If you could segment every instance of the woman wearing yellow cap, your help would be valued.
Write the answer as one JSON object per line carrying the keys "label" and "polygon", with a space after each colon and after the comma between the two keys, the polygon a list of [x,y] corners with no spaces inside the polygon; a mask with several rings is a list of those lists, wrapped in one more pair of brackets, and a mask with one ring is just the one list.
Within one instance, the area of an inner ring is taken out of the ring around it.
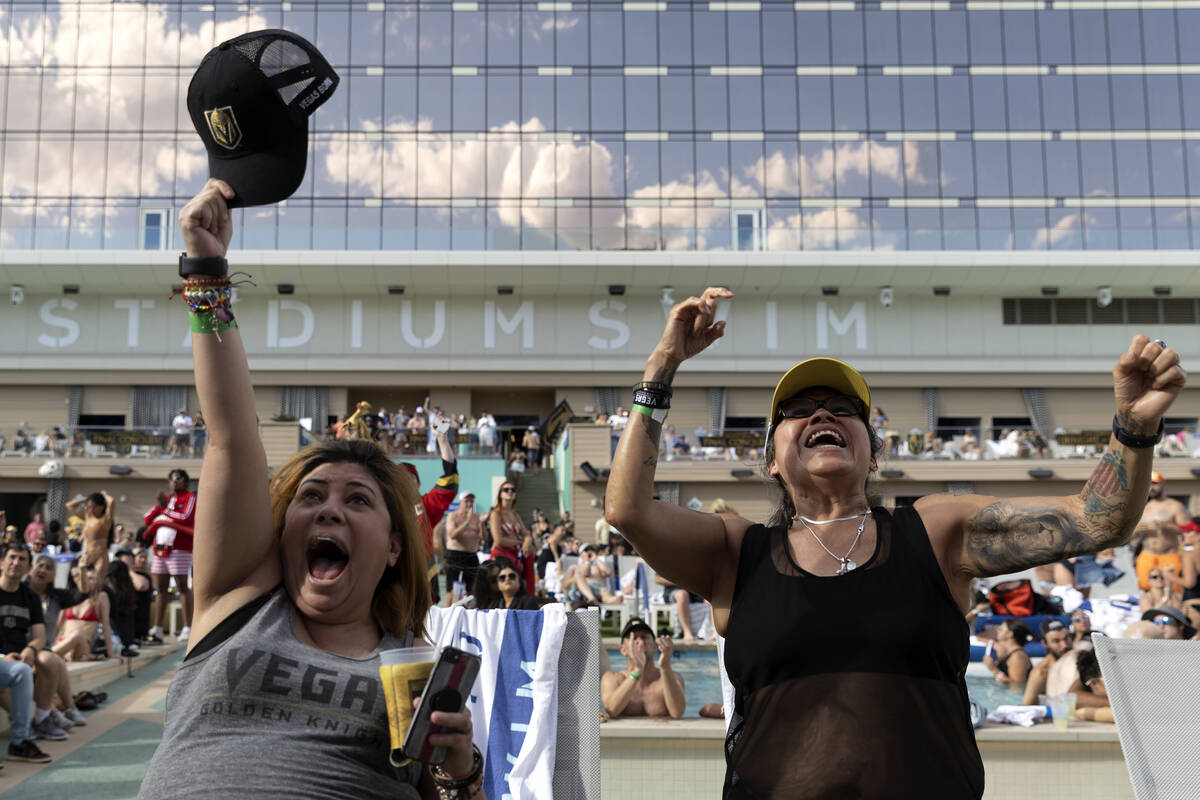
{"label": "woman wearing yellow cap", "polygon": [[870,388],[857,370],[833,358],[808,359],[783,374],[770,401],[764,468],[780,494],[777,511],[766,526],[735,515],[707,515],[652,498],[660,427],[670,405],[671,382],[678,367],[724,334],[725,322],[714,322],[717,300],[733,296],[727,289],[711,288],[675,306],[634,393],[634,410],[616,451],[607,490],[606,515],[662,577],[711,601],[717,630],[726,637],[726,668],[736,691],[727,741],[726,798],[893,797],[980,797],[984,772],[971,728],[964,674],[968,659],[966,612],[971,579],[1009,573],[1118,545],[1128,539],[1142,512],[1163,415],[1186,382],[1176,354],[1161,342],[1137,335],[1113,369],[1116,414],[1109,446],[1080,494],[1063,498],[1000,498],[971,495],[930,495],[908,508],[871,507],[866,488],[882,444],[869,424]]}

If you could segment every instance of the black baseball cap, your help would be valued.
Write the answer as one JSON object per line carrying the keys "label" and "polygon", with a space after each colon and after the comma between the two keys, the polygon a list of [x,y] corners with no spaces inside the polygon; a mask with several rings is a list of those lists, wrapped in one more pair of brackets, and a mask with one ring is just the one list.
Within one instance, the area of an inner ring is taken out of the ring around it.
{"label": "black baseball cap", "polygon": [[653,637],[655,635],[653,630],[641,617],[632,617],[624,626],[621,633],[621,640],[623,641],[631,635],[643,631],[649,634]]}
{"label": "black baseball cap", "polygon": [[219,44],[204,57],[188,88],[187,101],[190,117],[208,152],[210,176],[226,181],[237,192],[229,207],[271,204],[288,198],[302,183],[306,167],[308,117],[331,96],[340,79],[319,51],[305,39],[289,31],[270,29],[251,32]]}

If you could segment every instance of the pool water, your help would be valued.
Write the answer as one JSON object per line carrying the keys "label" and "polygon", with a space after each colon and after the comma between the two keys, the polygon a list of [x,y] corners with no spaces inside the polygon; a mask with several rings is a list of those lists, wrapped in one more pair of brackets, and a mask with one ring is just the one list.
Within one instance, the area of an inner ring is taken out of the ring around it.
{"label": "pool water", "polygon": [[[674,670],[683,678],[686,703],[685,716],[696,717],[701,707],[709,703],[721,703],[722,697],[716,651],[676,651],[672,662]],[[1003,704],[1021,704],[1023,690],[998,683],[990,676],[967,675],[966,681],[970,697],[984,705],[990,713]],[[608,650],[611,668],[618,670],[624,669],[627,662],[618,650]]]}

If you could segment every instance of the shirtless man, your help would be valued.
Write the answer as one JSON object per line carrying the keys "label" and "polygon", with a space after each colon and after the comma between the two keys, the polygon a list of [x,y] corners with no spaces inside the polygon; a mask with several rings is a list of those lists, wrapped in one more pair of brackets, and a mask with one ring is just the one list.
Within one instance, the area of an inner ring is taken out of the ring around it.
{"label": "shirtless man", "polygon": [[474,507],[475,496],[473,492],[467,491],[460,499],[459,508],[445,516],[444,523],[446,540],[443,563],[449,589],[447,601],[451,603],[462,597],[454,592],[455,583],[461,580],[465,587],[471,587],[479,567],[477,552],[479,552],[482,529],[480,518]]}
{"label": "shirtless man", "polygon": [[107,575],[108,559],[108,549],[114,528],[115,499],[103,490],[92,494],[85,498],[79,498],[66,504],[67,512],[83,517],[84,523],[82,535],[84,557],[95,569],[97,575],[103,576]]}
{"label": "shirtless man", "polygon": [[1179,528],[1192,523],[1185,507],[1180,501],[1165,495],[1165,480],[1160,472],[1156,471],[1152,473],[1148,499],[1137,529],[1132,536],[1130,546],[1134,549],[1135,557],[1141,548],[1142,541],[1153,524],[1157,522],[1169,522]]}
{"label": "shirtless man", "polygon": [[[622,632],[620,652],[628,659],[626,670],[606,672],[602,677],[601,686],[602,703],[611,717],[643,716],[680,718],[684,714],[685,702],[683,679],[672,670],[671,659],[674,646],[670,637],[662,636],[656,640],[652,629],[641,619],[635,617],[626,624]],[[653,665],[653,652],[656,647],[660,654],[658,668]]]}
{"label": "shirtless man", "polygon": [[[1072,682],[1073,678],[1060,687],[1058,692],[1053,692],[1047,687],[1058,681],[1052,680],[1052,671],[1061,672],[1066,666],[1056,666],[1072,652],[1073,638],[1070,629],[1059,619],[1050,619],[1044,621],[1041,627],[1041,632],[1047,655],[1037,663],[1029,672],[1024,693],[1023,704],[1029,705],[1037,704],[1038,694],[1056,694],[1062,691]],[[1074,662],[1072,658],[1069,665],[1070,675],[1074,675]]]}

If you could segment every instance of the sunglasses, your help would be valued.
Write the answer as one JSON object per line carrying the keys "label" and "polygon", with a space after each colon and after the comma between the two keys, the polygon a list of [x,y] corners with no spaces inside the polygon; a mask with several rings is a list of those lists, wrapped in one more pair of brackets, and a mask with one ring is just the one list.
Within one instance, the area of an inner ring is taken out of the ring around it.
{"label": "sunglasses", "polygon": [[1160,615],[1153,619],[1154,624],[1159,625],[1165,625],[1178,624],[1176,620],[1166,615]]}
{"label": "sunglasses", "polygon": [[1163,577],[1163,575],[1159,573],[1151,573],[1148,577],[1152,580],[1161,580]]}
{"label": "sunglasses", "polygon": [[508,487],[500,489],[500,494],[515,494],[517,490],[515,488]]}
{"label": "sunglasses", "polygon": [[519,577],[514,573],[504,573],[499,575],[497,579],[500,582],[516,581]]}
{"label": "sunglasses", "polygon": [[818,409],[824,408],[835,416],[863,416],[866,408],[860,399],[838,394],[821,400],[801,395],[790,398],[780,403],[777,409],[777,416],[784,419],[807,418],[816,413]]}

